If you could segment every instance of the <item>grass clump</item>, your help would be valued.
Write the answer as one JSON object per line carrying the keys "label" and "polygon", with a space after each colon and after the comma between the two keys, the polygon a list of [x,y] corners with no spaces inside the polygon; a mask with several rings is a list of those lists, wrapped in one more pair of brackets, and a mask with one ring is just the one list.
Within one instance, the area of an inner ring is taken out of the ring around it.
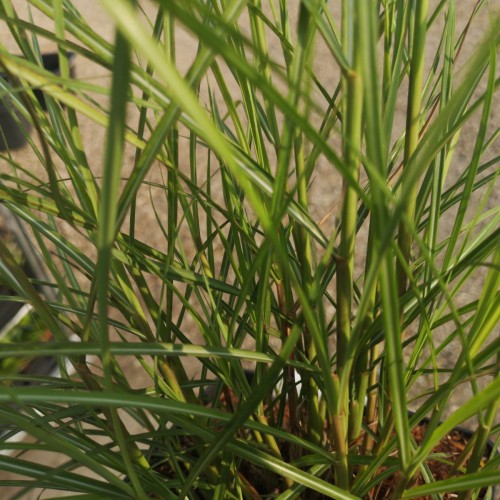
{"label": "grass clump", "polygon": [[[0,45],[0,62],[6,75],[18,81],[17,111],[34,125],[28,152],[37,170],[18,151],[2,153],[0,200],[26,223],[51,275],[46,284],[58,293],[54,300],[44,301],[1,246],[0,278],[30,304],[55,338],[55,342],[0,345],[1,357],[22,357],[32,351],[60,359],[62,374],[34,387],[0,388],[1,419],[10,425],[1,447],[17,453],[0,458],[0,469],[23,475],[23,479],[0,479],[0,485],[56,489],[97,497],[156,498],[375,498],[391,476],[391,498],[439,498],[454,491],[464,499],[500,482],[495,458],[483,461],[486,441],[497,433],[498,385],[499,212],[493,201],[498,172],[498,123],[494,122],[500,19],[477,1],[463,27],[454,1],[370,2],[344,0],[339,8],[322,1],[157,1],[101,0],[115,32],[111,43],[100,36],[72,1],[29,0],[30,15],[20,18],[11,0],[0,2],[0,14],[17,50]],[[474,433],[448,477],[434,481],[430,464],[441,458],[432,451],[454,427],[474,417]],[[87,62],[111,80],[71,79],[67,53],[77,54],[76,67]],[[46,72],[40,64],[40,43],[57,44],[61,75]],[[64,456],[61,466],[35,465],[26,450],[49,450]],[[484,39],[465,57],[470,29],[484,22]],[[28,445],[8,441],[23,429],[35,439]],[[415,431],[424,416],[429,417],[426,434],[416,442]],[[187,32],[194,47],[190,59],[182,45]],[[46,113],[32,91],[44,91]],[[102,138],[102,156],[96,156],[94,145]],[[63,368],[65,358],[72,364],[74,375]],[[457,391],[471,394],[455,401]]]}

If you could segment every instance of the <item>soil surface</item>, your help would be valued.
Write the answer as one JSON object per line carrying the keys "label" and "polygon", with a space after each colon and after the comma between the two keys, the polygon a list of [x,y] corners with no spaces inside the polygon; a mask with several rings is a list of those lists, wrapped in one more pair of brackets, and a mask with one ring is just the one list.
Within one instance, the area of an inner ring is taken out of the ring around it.
{"label": "soil surface", "polygon": [[[433,448],[433,452],[436,456],[436,460],[431,460],[427,462],[428,467],[435,481],[443,480],[462,474],[456,470],[459,460],[470,438],[470,433],[460,429],[456,429],[447,434],[437,446]],[[386,499],[390,498],[396,484],[398,477],[394,476],[383,482],[380,487],[374,490],[366,500],[373,500]],[[413,429],[413,435],[417,444],[420,444],[424,438],[427,427],[427,422],[422,422]],[[421,473],[414,480],[412,484],[416,486],[426,483]],[[443,500],[452,500],[457,498],[457,494],[450,492],[443,495]],[[484,463],[491,452],[491,448],[488,448],[485,453]],[[425,496],[417,500],[430,500],[431,496]],[[484,498],[486,491],[480,493],[479,499]],[[466,467],[468,462],[466,460],[461,466]]]}

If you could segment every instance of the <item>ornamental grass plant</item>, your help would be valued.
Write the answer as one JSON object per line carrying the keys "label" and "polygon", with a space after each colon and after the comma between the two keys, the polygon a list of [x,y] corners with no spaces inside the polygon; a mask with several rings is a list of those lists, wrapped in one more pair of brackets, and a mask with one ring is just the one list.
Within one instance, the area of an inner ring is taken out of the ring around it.
{"label": "ornamental grass plant", "polygon": [[[17,294],[3,299],[27,301],[52,334],[54,342],[0,343],[1,359],[50,356],[58,359],[61,375],[43,377],[9,373],[0,384],[1,470],[0,487],[18,486],[16,499],[44,489],[91,498],[341,498],[491,498],[500,478],[497,452],[499,389],[500,258],[498,68],[500,18],[491,2],[270,0],[94,0],[106,10],[116,33],[111,41],[100,37],[74,0],[28,0],[29,16],[18,16],[19,1],[0,0],[0,17],[17,50],[0,43],[0,93],[32,127],[27,156],[11,150],[0,153],[0,202],[23,221],[47,269],[54,300],[46,300],[0,240],[0,280]],[[468,423],[473,432],[455,461],[435,448],[456,427]],[[40,41],[53,43],[59,52],[60,75],[43,70]],[[89,61],[105,81],[77,75],[80,61]],[[469,31],[479,21],[483,37],[469,50]],[[32,458],[33,452],[62,457],[57,464]],[[194,50],[188,58],[178,41],[187,34]],[[447,477],[434,477],[434,464],[449,464]],[[102,159],[91,154],[93,142],[103,139]],[[76,78],[71,78],[67,53],[75,53]],[[92,123],[92,139],[82,137],[82,123]],[[415,432],[424,417],[429,418],[424,435],[417,438]],[[43,91],[47,112],[42,108],[34,90]],[[438,33],[436,45],[429,44],[430,32]],[[44,26],[33,20],[44,15]]]}

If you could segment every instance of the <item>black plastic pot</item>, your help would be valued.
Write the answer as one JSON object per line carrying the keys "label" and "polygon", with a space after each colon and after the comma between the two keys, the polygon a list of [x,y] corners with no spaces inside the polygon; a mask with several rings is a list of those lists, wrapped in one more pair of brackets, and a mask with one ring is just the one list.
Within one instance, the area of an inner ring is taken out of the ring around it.
{"label": "black plastic pot", "polygon": [[[52,73],[57,76],[61,74],[59,62],[59,57],[57,52],[42,54],[42,61],[44,68]],[[34,93],[43,109],[47,111],[47,105],[44,94],[43,89],[34,89]],[[73,78],[75,75],[74,62],[76,54],[72,52],[67,52],[66,56],[67,55],[70,73],[70,77]]]}
{"label": "black plastic pot", "polygon": [[0,74],[0,151],[20,148],[26,144],[29,134],[31,130],[31,126],[27,120],[23,117],[15,106],[12,96],[13,88],[6,79],[4,75]]}
{"label": "black plastic pot", "polygon": [[[0,204],[0,236],[4,242],[11,246],[21,260],[23,270],[28,277],[40,282],[46,281],[47,279],[43,264],[39,258],[24,229],[20,219]],[[16,301],[5,299],[0,299],[0,338],[28,313],[27,305],[20,301]],[[36,357],[29,364],[29,369],[25,373],[32,375],[47,375],[53,372],[56,366],[56,359],[52,357]],[[0,296],[15,298],[15,293],[3,283],[0,274]],[[50,288],[39,285],[35,285],[39,292],[48,300],[53,300],[53,293]]]}
{"label": "black plastic pot", "polygon": [[[154,446],[149,450],[143,452],[150,455],[149,460],[152,469],[161,473],[174,474],[170,467],[166,466],[164,471],[162,469],[165,459],[165,457],[157,447]],[[217,396],[217,378],[212,385],[210,382],[204,389],[202,401],[205,404],[211,404]],[[499,450],[495,448],[493,441],[489,440],[486,445],[483,455],[485,458],[493,455],[498,457]],[[463,435],[466,440],[470,440],[473,436],[473,432],[466,428],[461,427],[457,427],[453,429]],[[500,489],[495,486],[491,488],[491,500],[500,500]],[[250,384],[254,376],[254,371],[250,370],[245,370],[245,377]],[[426,417],[421,419],[418,425],[427,425],[431,419]],[[486,488],[478,496],[479,499],[486,498]],[[129,484],[130,479],[126,476],[123,480]],[[409,417],[413,416],[414,412],[409,409]],[[190,448],[193,443],[187,443],[185,448]],[[172,429],[172,434],[177,431],[175,425]],[[202,493],[199,498],[203,498]]]}
{"label": "black plastic pot", "polygon": [[[23,147],[26,143],[31,129],[31,125],[21,114],[16,107],[14,103],[13,97],[16,91],[16,85],[10,82],[7,75],[0,73],[0,151],[17,149]],[[42,63],[45,69],[58,76],[60,75],[59,57],[57,52],[42,54]],[[47,111],[47,103],[43,89],[35,88],[33,91],[42,108]],[[75,53],[69,51],[67,54],[70,70],[70,77],[74,77],[75,73],[74,66]]]}
{"label": "black plastic pot", "polygon": [[[27,276],[41,281],[46,279],[46,274],[42,263],[23,227],[22,223],[19,218],[4,206],[0,204],[0,236],[5,243],[11,240],[17,251],[22,255],[23,269]],[[0,331],[23,306],[23,302],[16,302],[0,299]],[[38,286],[39,291],[43,292],[48,297],[52,292],[46,287]],[[7,291],[7,295],[13,294],[13,291]],[[0,295],[6,295],[5,293],[0,293]]]}
{"label": "black plastic pot", "polygon": [[[49,300],[53,299],[53,292],[50,288],[37,284],[46,281],[46,275],[43,265],[23,228],[22,222],[11,212],[7,208],[0,204],[0,237],[15,254],[18,259],[20,255],[22,260],[18,260],[27,276],[34,279],[35,286],[44,297]],[[58,366],[56,358],[51,356],[36,357],[19,360],[18,358],[2,359],[0,378],[0,384],[6,383],[10,374],[19,374],[37,377],[54,375],[58,373]],[[33,313],[29,305],[19,301],[5,299],[0,299],[0,341],[7,339],[15,328],[21,328],[23,320],[26,316]],[[22,439],[16,429],[11,426],[5,426],[0,423],[0,439]],[[0,296],[7,297],[15,297],[15,293],[8,287],[0,274]],[[11,386],[30,385],[33,382],[23,381],[14,381]],[[52,340],[50,332],[46,331],[48,335],[47,342]],[[2,381],[2,375],[8,377]]]}

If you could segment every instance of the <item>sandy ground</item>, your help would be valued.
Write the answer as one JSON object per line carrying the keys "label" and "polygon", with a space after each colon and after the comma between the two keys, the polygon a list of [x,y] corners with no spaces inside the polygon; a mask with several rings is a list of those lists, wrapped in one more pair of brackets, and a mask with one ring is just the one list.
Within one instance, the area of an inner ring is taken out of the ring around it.
{"label": "sandy ground", "polygon": [[[313,211],[316,220],[321,220],[335,205],[340,193],[340,182],[338,176],[329,165],[320,164],[316,174],[317,180],[313,184],[312,198],[316,199]],[[97,0],[74,0],[75,4],[83,16],[98,33],[110,42],[113,38],[113,27]],[[96,133],[95,124],[82,118],[81,129],[88,157],[93,159],[93,168],[99,172],[104,142],[104,133]],[[76,58],[76,72],[79,79],[98,84],[107,85],[110,81],[110,75],[103,69],[81,58]],[[177,42],[177,47],[180,51],[178,59],[182,70],[187,69],[196,49],[196,45],[187,34],[180,32]],[[474,45],[480,40],[488,21],[486,11],[481,18],[477,19],[461,57],[464,64]],[[317,70],[321,78],[327,81],[338,81],[338,75],[331,65],[326,63],[327,52],[323,48],[318,51]],[[458,21],[457,30],[467,22],[468,14],[476,0],[464,0],[457,3]],[[145,192],[142,205],[139,209],[144,220],[144,227],[156,225],[150,206],[150,194]],[[457,153],[457,172],[466,164],[473,148],[470,142],[461,141]],[[139,386],[147,386],[150,382],[144,378],[143,372],[137,364],[127,368],[128,375]],[[22,164],[32,164],[34,171],[39,170],[29,150],[16,151],[16,156]],[[61,457],[30,453],[25,456],[46,464],[50,462],[61,463]],[[428,42],[430,52],[434,49],[440,38],[440,26],[436,26],[429,35]],[[0,35],[3,42],[15,52],[15,46],[8,33],[4,24],[0,22]],[[37,24],[50,29],[52,22],[36,11],[32,11]],[[20,16],[27,17],[27,1],[17,0],[14,2]],[[52,42],[40,39],[41,51],[45,52],[55,50]],[[500,123],[500,104],[497,100],[492,119],[497,127]],[[0,498],[11,498],[16,489],[5,488],[0,493]],[[474,138],[474,123],[464,130],[464,137]],[[458,395],[456,401],[451,402],[454,407],[469,395],[465,394]],[[27,500],[38,498],[39,491],[22,496]],[[404,116],[404,103],[401,103],[399,126],[401,126]],[[57,496],[57,492],[45,492],[41,498]],[[146,237],[155,246],[155,235],[149,233]],[[493,154],[500,154],[500,147],[498,143],[494,148]],[[496,0],[490,3],[496,8],[500,8],[500,1]],[[500,196],[498,191],[493,202],[498,204]],[[333,222],[331,218],[325,222],[327,228]],[[101,97],[97,97],[104,105],[107,101]],[[0,471],[0,478],[8,477]],[[130,151],[126,158],[131,161]],[[0,162],[0,171],[5,168]],[[479,275],[477,285],[481,285]],[[148,4],[145,4],[148,12]]]}

